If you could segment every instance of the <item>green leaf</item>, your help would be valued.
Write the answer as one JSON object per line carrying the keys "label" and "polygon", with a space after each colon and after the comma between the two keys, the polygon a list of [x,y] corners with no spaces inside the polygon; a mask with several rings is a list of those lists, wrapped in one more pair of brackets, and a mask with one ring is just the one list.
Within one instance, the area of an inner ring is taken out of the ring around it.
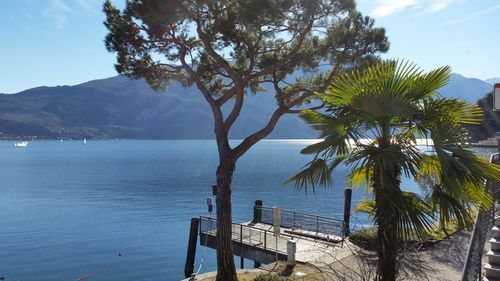
{"label": "green leaf", "polygon": [[360,201],[359,202],[353,211],[356,212],[362,212],[373,216],[375,213],[375,201],[372,199],[364,199]]}

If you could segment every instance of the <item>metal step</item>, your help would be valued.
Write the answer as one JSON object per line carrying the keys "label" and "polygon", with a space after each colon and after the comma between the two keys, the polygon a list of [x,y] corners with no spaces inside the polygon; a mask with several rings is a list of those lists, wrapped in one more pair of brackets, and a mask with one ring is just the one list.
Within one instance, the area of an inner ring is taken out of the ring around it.
{"label": "metal step", "polygon": [[500,228],[496,226],[493,226],[492,229],[492,237],[495,238],[500,239]]}
{"label": "metal step", "polygon": [[494,225],[500,227],[500,216],[496,215],[495,214],[494,221]]}
{"label": "metal step", "polygon": [[483,277],[482,280],[485,281],[500,281],[500,279],[498,278],[491,278]]}
{"label": "metal step", "polygon": [[491,251],[495,251],[493,252],[499,251],[500,253],[500,239],[491,238],[490,241],[489,239]]}
{"label": "metal step", "polygon": [[500,251],[495,251],[497,252],[492,251],[488,251],[487,255],[488,259],[488,263],[495,265],[500,266]]}
{"label": "metal step", "polygon": [[485,270],[485,277],[490,278],[495,278],[500,279],[500,266],[492,265],[488,263],[487,263],[484,268]]}

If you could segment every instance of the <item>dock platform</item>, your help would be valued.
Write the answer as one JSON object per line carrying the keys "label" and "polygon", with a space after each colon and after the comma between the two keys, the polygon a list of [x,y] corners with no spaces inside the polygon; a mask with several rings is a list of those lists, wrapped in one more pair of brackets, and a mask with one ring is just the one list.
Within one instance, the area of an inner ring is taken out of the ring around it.
{"label": "dock platform", "polygon": [[[254,262],[266,264],[276,261],[276,259],[285,261],[288,259],[287,244],[289,240],[295,241],[296,245],[295,260],[298,262],[306,262],[311,259],[311,255],[318,246],[322,250],[326,247],[342,247],[344,239],[344,222],[338,219],[319,216],[310,214],[281,210],[281,222],[279,235],[275,235],[273,227],[273,220],[272,215],[273,209],[259,206],[255,206],[257,215],[253,221],[240,223],[233,223],[232,228],[232,237],[234,254],[243,258],[253,260]],[[200,217],[200,245],[216,249],[216,219],[207,217]]]}
{"label": "dock platform", "polygon": [[[270,208],[262,206],[262,201],[256,199],[254,209],[253,220],[245,222],[232,224],[232,237],[233,255],[241,257],[241,268],[244,268],[244,259],[252,260],[255,266],[262,264],[268,264],[278,261],[286,261],[292,265],[296,262],[303,263],[324,259],[325,254],[344,246],[345,239],[349,234],[350,202],[350,189],[346,189],[347,198],[344,210],[344,220],[334,218],[286,210],[279,208]],[[185,276],[189,277],[193,272],[197,240],[199,235],[199,245],[217,250],[217,222],[215,218],[202,216],[191,220],[191,228],[185,267]]]}

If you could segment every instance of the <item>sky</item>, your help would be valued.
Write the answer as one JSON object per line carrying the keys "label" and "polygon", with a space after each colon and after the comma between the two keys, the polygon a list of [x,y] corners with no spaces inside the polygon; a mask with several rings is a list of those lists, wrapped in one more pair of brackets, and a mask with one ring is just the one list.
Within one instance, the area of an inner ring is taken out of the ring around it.
{"label": "sky", "polygon": [[[73,85],[96,79],[100,79],[118,75],[114,69],[115,55],[107,52],[103,42],[106,32],[102,7],[103,0],[0,0],[0,93],[16,93],[26,89],[41,86]],[[409,59],[427,71],[443,65],[450,65],[454,72],[470,77],[485,79],[500,76],[500,0],[357,0],[358,9],[364,14],[375,18],[377,27],[384,27],[391,44],[390,51],[382,57]],[[113,0],[116,5],[123,7],[124,0]]]}

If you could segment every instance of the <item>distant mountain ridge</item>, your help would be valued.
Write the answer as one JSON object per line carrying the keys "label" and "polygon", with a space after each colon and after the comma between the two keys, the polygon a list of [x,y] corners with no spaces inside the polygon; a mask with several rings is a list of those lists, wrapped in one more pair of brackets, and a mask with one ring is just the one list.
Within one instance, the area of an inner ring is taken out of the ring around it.
{"label": "distant mountain ridge", "polygon": [[[165,92],[154,92],[144,80],[132,80],[123,76],[116,76],[110,78],[95,80],[73,86],[39,87],[26,90],[16,94],[0,94],[0,138],[6,139],[21,138],[46,138],[50,139],[67,138],[79,139],[85,138],[176,139],[213,139],[213,118],[210,109],[195,87],[184,88],[179,83],[175,83]],[[273,94],[268,92],[247,96],[242,112],[230,133],[231,138],[240,139],[263,127],[276,107]],[[453,73],[450,83],[438,91],[445,97],[455,97],[474,103],[492,90],[491,84],[478,79],[468,78]],[[317,134],[295,115],[287,115],[280,120],[269,138],[316,138]]]}
{"label": "distant mountain ridge", "polygon": [[[116,76],[110,78],[91,81],[73,86],[39,87],[26,90],[16,94],[0,94],[0,137],[4,139],[17,138],[120,138],[143,139],[213,139],[213,118],[209,107],[194,87],[183,88],[179,83],[175,83],[165,92],[154,92],[144,80],[132,80],[122,76]],[[276,107],[273,96],[267,92],[255,96],[249,95],[240,116],[230,133],[231,138],[240,139],[263,127]],[[313,138],[316,134],[296,116],[284,116],[269,138]]]}
{"label": "distant mountain ridge", "polygon": [[450,82],[445,86],[441,88],[438,92],[445,97],[452,98],[456,98],[467,101],[471,103],[476,103],[480,99],[487,93],[492,91],[492,85],[486,82],[476,78],[468,78],[454,72],[451,76]]}
{"label": "distant mountain ridge", "polygon": [[488,78],[490,79],[486,79],[485,81],[491,84],[493,84],[500,83],[500,78]]}

